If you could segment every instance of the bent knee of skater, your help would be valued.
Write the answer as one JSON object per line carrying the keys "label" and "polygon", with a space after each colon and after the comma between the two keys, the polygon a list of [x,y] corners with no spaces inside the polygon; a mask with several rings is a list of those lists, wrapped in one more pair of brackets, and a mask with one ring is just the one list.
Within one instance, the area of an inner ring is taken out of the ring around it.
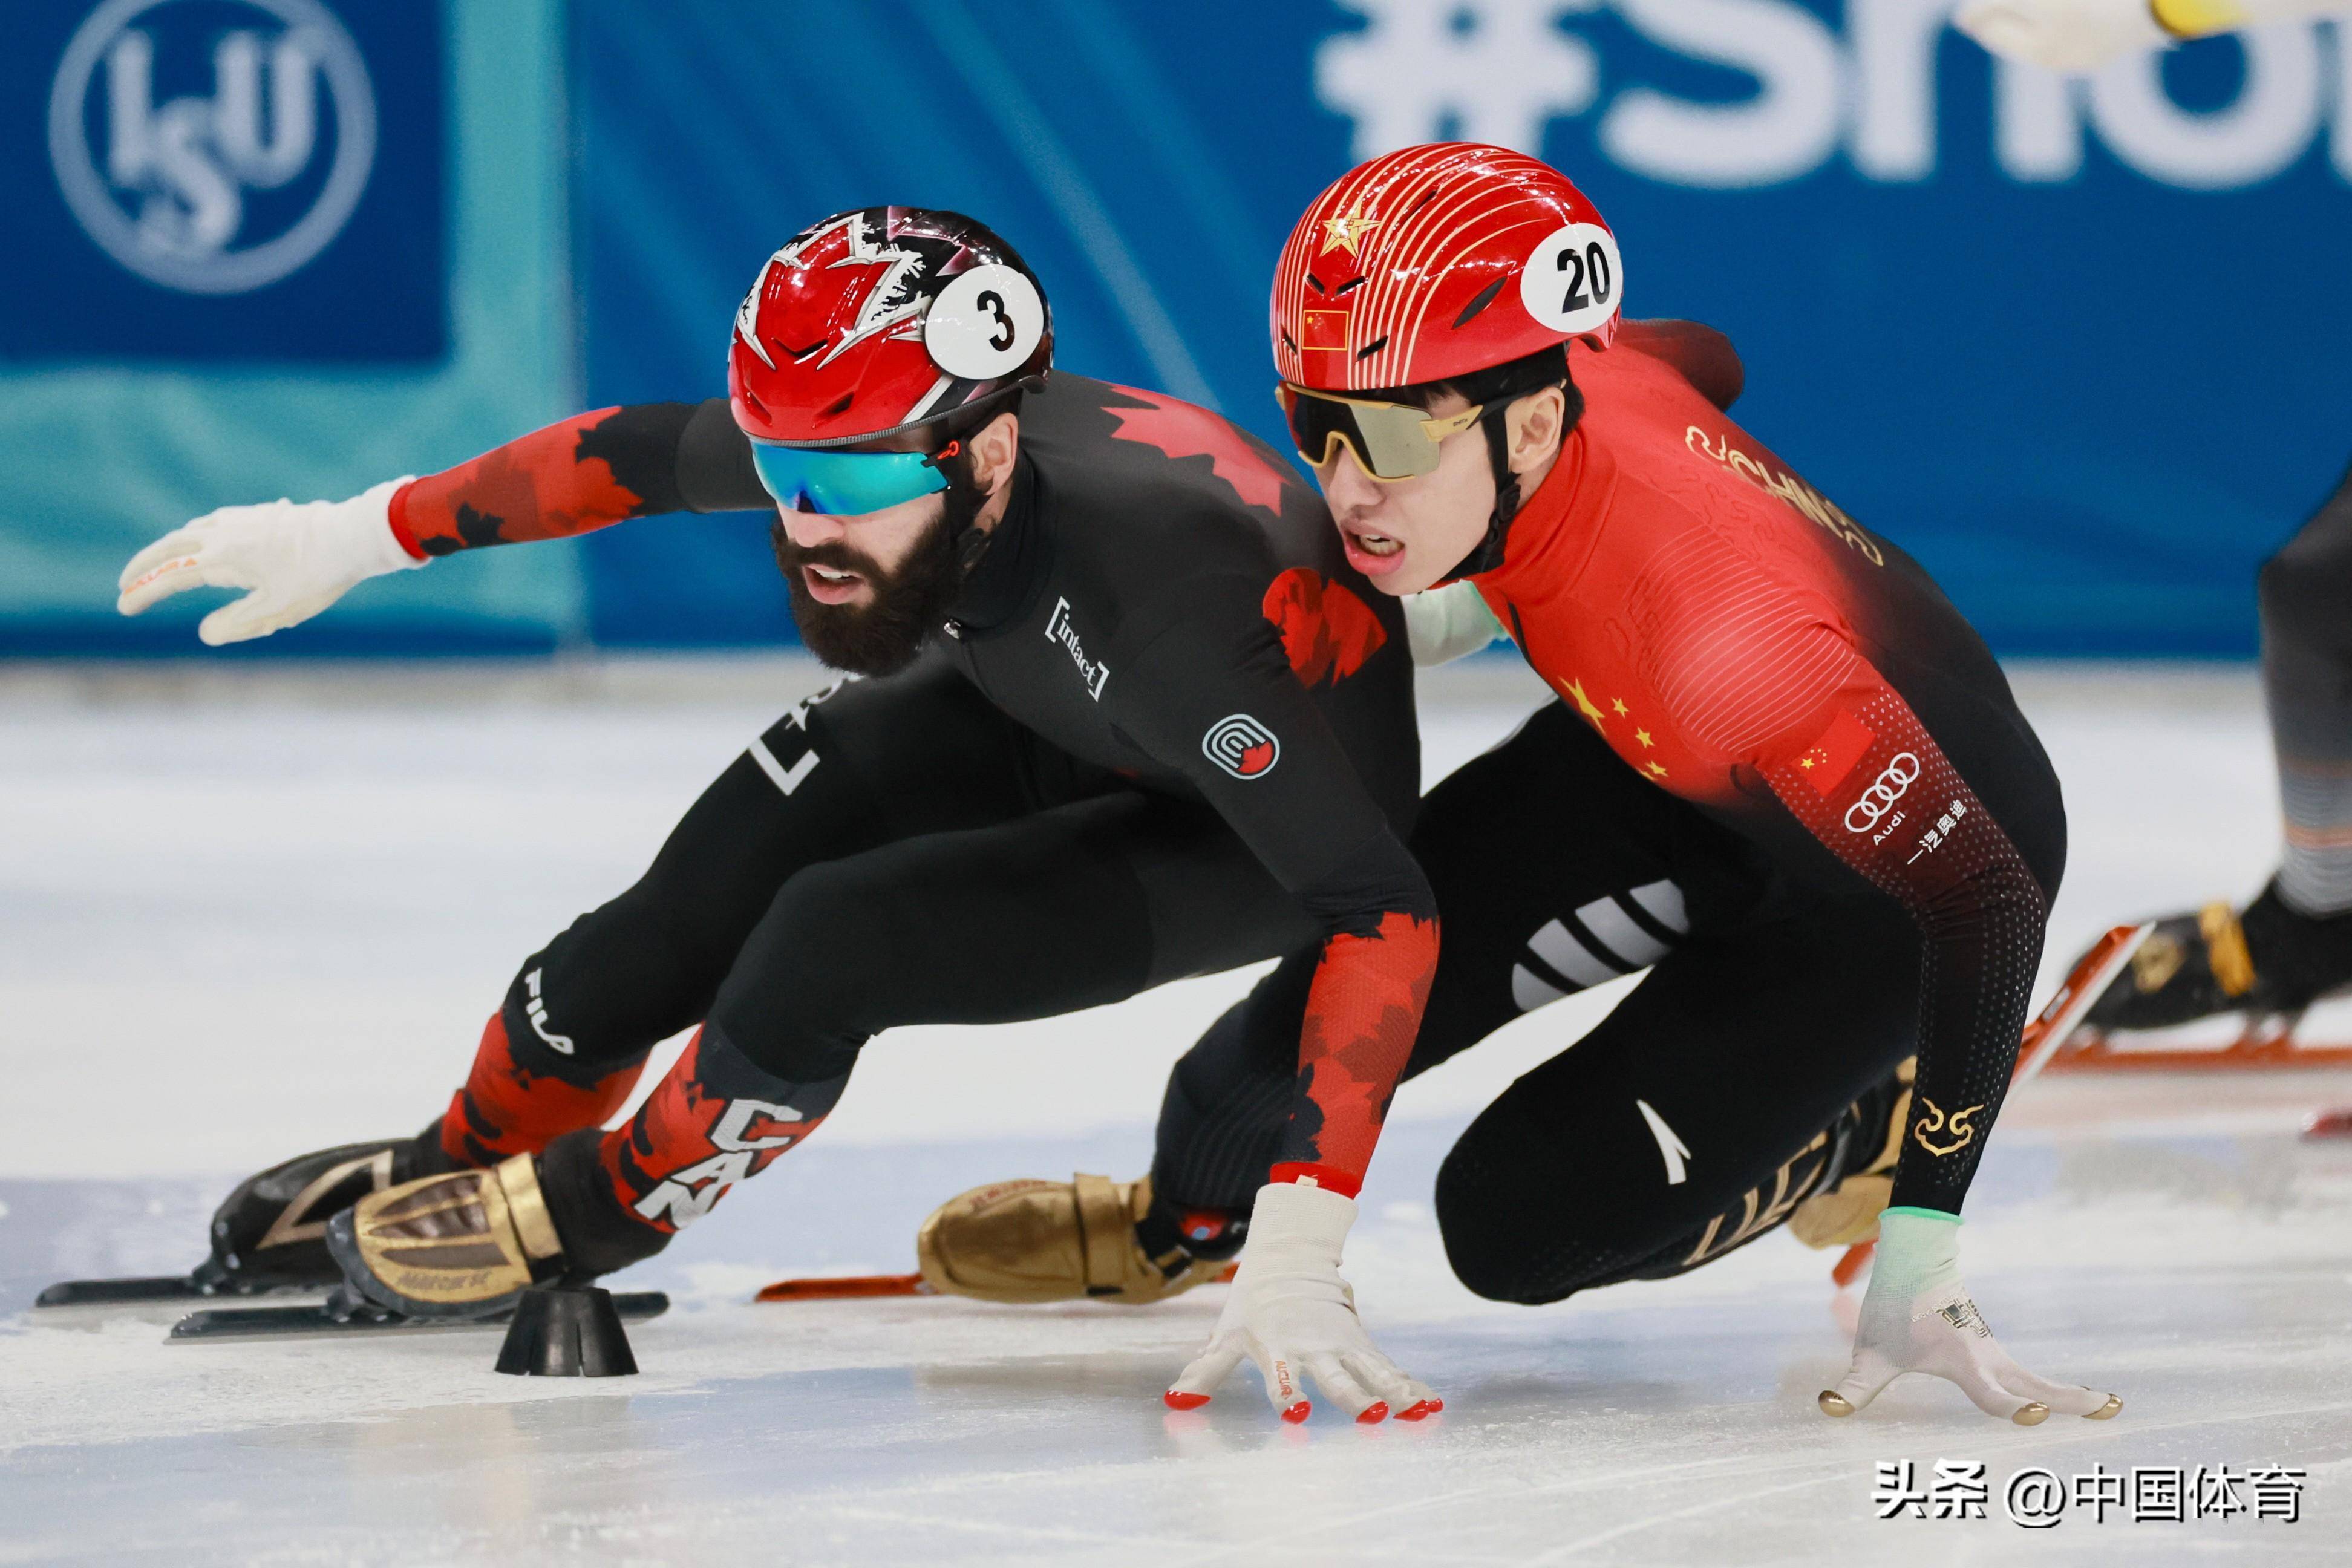
{"label": "bent knee of skater", "polygon": [[789,973],[796,991],[827,994],[871,994],[922,955],[909,951],[902,923],[908,900],[852,861],[822,863],[803,868],[783,884],[740,956]]}
{"label": "bent knee of skater", "polygon": [[1556,1121],[1501,1114],[1494,1107],[1462,1136],[1440,1167],[1433,1193],[1436,1218],[1449,1260],[1462,1284],[1485,1299],[1529,1305],[1552,1304],[1578,1291],[1626,1277],[1626,1268],[1658,1248],[1663,1223],[1655,1164],[1633,1161],[1592,1130],[1564,1127]]}
{"label": "bent knee of skater", "polygon": [[889,1002],[905,982],[907,964],[919,961],[894,938],[888,895],[838,862],[809,867],[786,882],[719,987],[710,1014],[747,1056],[768,1071],[793,1079],[826,1068],[845,1071],[864,1037],[890,1024]]}
{"label": "bent knee of skater", "polygon": [[1485,1300],[1538,1306],[1559,1300],[1580,1287],[1573,1260],[1589,1248],[1580,1237],[1567,1233],[1549,1205],[1530,1205],[1528,1176],[1493,1163],[1458,1147],[1441,1166],[1434,1191],[1435,1215],[1449,1263],[1462,1285]]}

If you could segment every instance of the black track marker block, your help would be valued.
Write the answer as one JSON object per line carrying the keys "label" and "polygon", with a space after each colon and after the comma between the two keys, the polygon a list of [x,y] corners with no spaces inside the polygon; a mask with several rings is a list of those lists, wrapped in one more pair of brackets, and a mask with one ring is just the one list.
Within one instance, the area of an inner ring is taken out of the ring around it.
{"label": "black track marker block", "polygon": [[498,1373],[518,1375],[606,1377],[635,1374],[638,1370],[610,1291],[595,1287],[535,1287],[524,1291],[515,1310],[496,1363]]}

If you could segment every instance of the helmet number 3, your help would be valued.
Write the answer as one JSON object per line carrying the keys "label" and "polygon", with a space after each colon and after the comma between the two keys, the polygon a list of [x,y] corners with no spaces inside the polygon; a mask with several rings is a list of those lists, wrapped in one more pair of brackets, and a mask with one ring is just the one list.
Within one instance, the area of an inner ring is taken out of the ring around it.
{"label": "helmet number 3", "polygon": [[1011,348],[1018,337],[1013,321],[1005,312],[1002,295],[992,289],[980,293],[975,301],[980,309],[989,312],[1001,330],[989,339],[990,345],[1000,352]]}
{"label": "helmet number 3", "polygon": [[972,380],[988,380],[1011,374],[1026,363],[1038,348],[1046,328],[1045,306],[1033,279],[1015,268],[995,262],[972,267],[950,279],[932,301],[923,324],[923,344],[933,362],[948,374]]}
{"label": "helmet number 3", "polygon": [[1596,331],[1604,325],[1617,310],[1622,267],[1616,242],[1608,229],[1597,224],[1574,223],[1557,229],[1532,250],[1521,272],[1521,300],[1529,316],[1546,328],[1570,335]]}

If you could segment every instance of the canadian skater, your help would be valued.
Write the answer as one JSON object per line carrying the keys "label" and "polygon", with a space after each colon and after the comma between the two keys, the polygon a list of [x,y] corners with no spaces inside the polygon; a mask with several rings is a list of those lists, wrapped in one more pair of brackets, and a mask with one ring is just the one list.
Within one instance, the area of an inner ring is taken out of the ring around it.
{"label": "canadian skater", "polygon": [[[312,1154],[248,1183],[215,1226],[215,1273],[335,1280],[358,1299],[412,1316],[488,1315],[535,1281],[596,1278],[644,1258],[823,1123],[870,1037],[897,1024],[1017,1022],[1104,1004],[1176,978],[1295,954],[1310,968],[1277,1141],[1235,1207],[1284,1288],[1242,1291],[1244,1330],[1354,1416],[1423,1413],[1433,1397],[1380,1352],[1359,1322],[1339,1264],[1356,1192],[1414,1036],[1439,950],[1433,897],[1403,841],[1418,802],[1418,740],[1402,615],[1352,566],[1320,500],[1284,458],[1222,418],[1169,397],[1050,371],[1053,332],[1043,285],[1010,246],[977,221],[947,212],[877,207],[835,215],[797,235],[761,267],[732,328],[727,399],[605,409],[571,418],[439,475],[385,482],[346,502],[226,507],[157,541],[122,574],[125,614],[199,584],[250,590],[202,624],[212,644],[264,635],[318,614],[359,580],[474,549],[573,534],[653,513],[767,509],[801,637],[824,662],[863,678],[796,704],[708,787],[639,882],[523,960],[447,1110],[418,1136]],[[605,1133],[653,1045],[698,1024],[694,1042],[635,1115]],[[1286,1376],[1276,1403],[1303,1415],[1307,1394]]]}

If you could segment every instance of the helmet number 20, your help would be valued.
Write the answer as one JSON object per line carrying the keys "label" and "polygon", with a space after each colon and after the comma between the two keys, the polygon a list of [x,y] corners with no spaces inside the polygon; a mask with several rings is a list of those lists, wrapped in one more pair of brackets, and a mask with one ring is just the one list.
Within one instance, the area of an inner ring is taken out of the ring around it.
{"label": "helmet number 20", "polygon": [[1613,284],[1609,259],[1599,242],[1593,240],[1580,253],[1572,247],[1561,249],[1558,256],[1557,269],[1570,273],[1566,296],[1560,308],[1563,314],[1585,310],[1590,305],[1608,305]]}
{"label": "helmet number 20", "polygon": [[1622,294],[1622,264],[1615,238],[1605,226],[1595,223],[1569,223],[1554,230],[1530,250],[1522,268],[1520,298],[1528,316],[1546,329],[1569,336],[1601,331],[1616,313]]}

